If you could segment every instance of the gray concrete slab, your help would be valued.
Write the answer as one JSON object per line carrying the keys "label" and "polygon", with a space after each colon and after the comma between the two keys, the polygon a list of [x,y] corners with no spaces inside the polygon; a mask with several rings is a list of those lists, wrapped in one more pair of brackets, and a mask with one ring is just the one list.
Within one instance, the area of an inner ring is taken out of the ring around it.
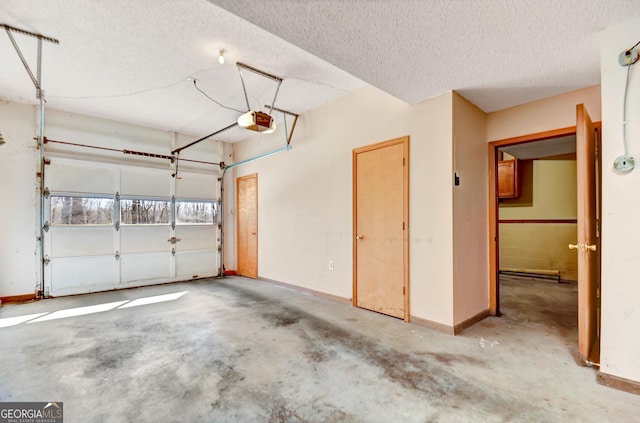
{"label": "gray concrete slab", "polygon": [[[0,307],[0,319],[186,291],[178,300],[0,328],[0,401],[63,401],[67,422],[420,422],[625,422],[634,420],[640,407],[640,397],[596,384],[594,370],[575,365],[572,329],[564,324],[530,317],[529,313],[508,312],[504,318],[488,318],[455,337],[378,314],[257,281],[232,277],[61,298]],[[503,285],[503,308],[518,311],[517,301],[509,303],[509,289],[516,293],[511,300],[523,298],[519,287],[510,287]]]}

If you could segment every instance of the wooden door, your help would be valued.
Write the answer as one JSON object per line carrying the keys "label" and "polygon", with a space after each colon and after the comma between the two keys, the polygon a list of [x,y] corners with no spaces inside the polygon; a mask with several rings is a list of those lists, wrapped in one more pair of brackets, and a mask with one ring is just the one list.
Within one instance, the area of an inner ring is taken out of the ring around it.
{"label": "wooden door", "polygon": [[579,362],[584,365],[599,362],[599,317],[600,265],[600,247],[599,236],[597,232],[598,218],[597,213],[599,201],[599,173],[597,155],[597,140],[595,128],[584,105],[580,104],[577,108],[576,140],[578,201],[577,208],[577,244],[569,247],[577,249],[578,259],[578,300]]}
{"label": "wooden door", "polygon": [[408,292],[408,137],[406,137],[354,150],[353,155],[354,181],[354,282],[353,305],[403,319],[409,320]]}
{"label": "wooden door", "polygon": [[247,175],[236,179],[237,205],[237,274],[252,278],[258,278],[258,210],[257,203],[258,193],[257,174]]}

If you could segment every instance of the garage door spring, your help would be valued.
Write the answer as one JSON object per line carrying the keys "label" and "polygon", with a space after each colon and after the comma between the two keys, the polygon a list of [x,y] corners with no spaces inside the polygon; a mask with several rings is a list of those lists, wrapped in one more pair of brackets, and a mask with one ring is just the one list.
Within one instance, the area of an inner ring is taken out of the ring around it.
{"label": "garage door spring", "polygon": [[[147,152],[123,149],[116,149],[112,148],[88,145],[84,144],[52,140],[45,137],[44,140],[44,144],[53,143],[78,147],[87,148],[121,153],[129,155],[135,155],[152,158],[169,160],[173,163],[178,160],[177,156],[159,154]],[[221,163],[212,162],[188,159],[180,158],[180,161],[213,165],[221,167]]]}

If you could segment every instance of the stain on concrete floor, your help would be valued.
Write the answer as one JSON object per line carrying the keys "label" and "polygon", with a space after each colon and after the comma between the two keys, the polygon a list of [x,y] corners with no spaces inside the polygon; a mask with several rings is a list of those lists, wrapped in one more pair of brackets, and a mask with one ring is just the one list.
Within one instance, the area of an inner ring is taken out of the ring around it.
{"label": "stain on concrete floor", "polygon": [[[188,289],[189,293],[176,302],[113,311],[94,315],[0,329],[0,401],[63,400],[70,421],[119,422],[123,421],[310,422],[474,422],[615,421],[640,405],[636,397],[596,385],[592,370],[575,367],[565,346],[564,325],[548,325],[529,319],[519,328],[517,320],[491,318],[455,337],[355,308],[304,295],[264,283],[238,278],[230,278],[107,293],[83,297],[95,303]],[[46,300],[21,309],[27,311],[54,309],[60,302]],[[6,310],[16,315],[14,308],[2,308],[0,318]]]}

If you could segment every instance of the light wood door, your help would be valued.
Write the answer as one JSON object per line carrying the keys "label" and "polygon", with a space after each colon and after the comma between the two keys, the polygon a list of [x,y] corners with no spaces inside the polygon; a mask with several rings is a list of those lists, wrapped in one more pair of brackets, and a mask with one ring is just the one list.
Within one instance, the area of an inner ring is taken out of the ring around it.
{"label": "light wood door", "polygon": [[403,138],[355,150],[353,155],[354,179],[354,305],[371,310],[407,320],[409,319],[408,302],[408,138]]}
{"label": "light wood door", "polygon": [[577,244],[571,247],[577,249],[578,259],[578,298],[579,362],[584,365],[588,362],[599,363],[599,325],[600,261],[600,244],[596,226],[598,217],[597,212],[599,205],[599,174],[597,154],[597,140],[595,128],[584,105],[580,104],[577,108],[576,143],[577,167],[577,187],[578,193],[577,216],[578,223]]}
{"label": "light wood door", "polygon": [[247,175],[236,179],[237,205],[237,274],[252,278],[258,278],[258,207],[257,203],[258,195],[258,185],[257,174]]}

